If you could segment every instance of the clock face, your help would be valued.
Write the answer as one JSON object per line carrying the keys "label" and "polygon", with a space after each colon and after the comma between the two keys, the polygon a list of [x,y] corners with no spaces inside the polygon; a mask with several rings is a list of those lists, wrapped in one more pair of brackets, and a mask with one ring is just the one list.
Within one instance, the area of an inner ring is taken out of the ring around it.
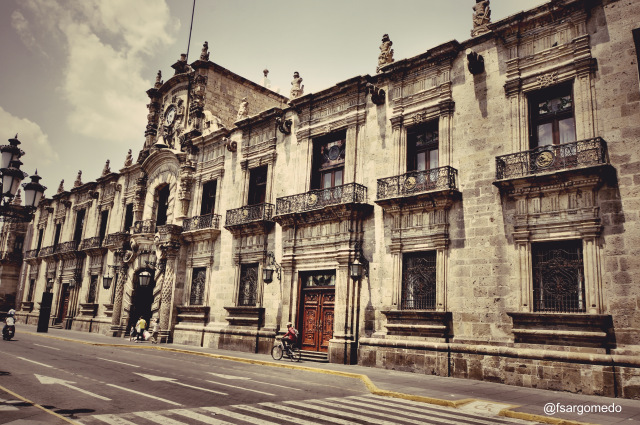
{"label": "clock face", "polygon": [[167,110],[165,114],[165,125],[169,126],[172,125],[175,119],[176,114],[176,110],[174,106],[170,106]]}

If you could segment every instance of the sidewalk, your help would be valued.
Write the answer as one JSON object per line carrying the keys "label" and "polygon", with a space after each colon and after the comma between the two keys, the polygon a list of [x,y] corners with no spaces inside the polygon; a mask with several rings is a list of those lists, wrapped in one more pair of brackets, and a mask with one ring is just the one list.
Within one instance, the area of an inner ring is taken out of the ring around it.
{"label": "sidewalk", "polygon": [[[153,345],[149,342],[139,343],[130,342],[128,338],[115,338],[98,334],[69,330],[49,329],[48,333],[39,333],[38,336],[69,339],[83,343],[131,346],[132,349],[149,347],[210,355],[215,357],[260,364],[275,363],[280,367],[284,367],[312,369],[320,373],[359,375],[364,375],[369,378],[360,377],[372,392],[383,395],[393,396],[457,407],[477,413],[495,413],[502,411],[502,415],[521,419],[554,424],[575,424],[582,423],[607,425],[612,424],[640,424],[640,401],[624,399],[582,395],[563,392],[526,388],[473,380],[443,377],[350,365],[331,364],[308,362],[294,363],[290,362],[276,362],[268,355],[198,347],[176,344],[161,344]],[[561,409],[594,409],[590,406],[602,406],[612,407],[618,412],[596,413],[558,413],[547,416],[544,411],[545,405],[550,403]],[[21,331],[36,334],[36,326],[20,324],[17,330],[18,337]]]}

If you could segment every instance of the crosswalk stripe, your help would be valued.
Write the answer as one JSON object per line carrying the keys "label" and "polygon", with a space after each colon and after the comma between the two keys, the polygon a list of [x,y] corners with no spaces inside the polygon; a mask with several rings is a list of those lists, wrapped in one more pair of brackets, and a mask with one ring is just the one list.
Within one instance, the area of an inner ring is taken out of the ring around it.
{"label": "crosswalk stripe", "polygon": [[[232,411],[220,408],[214,407],[203,407],[202,409],[216,413],[221,415],[230,417],[235,419],[239,419],[251,423],[256,423],[256,418]],[[260,424],[267,425],[282,425],[278,423],[262,420],[260,420]]]}
{"label": "crosswalk stripe", "polygon": [[147,420],[155,422],[162,425],[187,425],[187,423],[169,418],[160,414],[154,412],[146,411],[144,412],[135,412],[134,414]]}
{"label": "crosswalk stripe", "polygon": [[[351,399],[358,399],[366,402],[370,402],[375,397],[377,403],[386,406],[396,407],[416,412],[423,413],[426,406],[421,406],[419,402],[401,399],[388,399],[374,396],[364,397],[354,396],[356,397],[348,397]],[[494,425],[497,423],[511,423],[509,422],[498,419],[484,420],[473,415],[468,414],[464,412],[454,411],[447,410],[433,406],[428,406],[429,411],[433,413],[435,416],[442,415],[449,417],[459,418],[459,420],[468,420],[473,419],[476,423],[481,424]]]}
{"label": "crosswalk stripe", "polygon": [[188,417],[186,418],[192,419],[211,425],[232,425],[231,423],[224,421],[205,415],[185,409],[173,409],[169,412]]}
{"label": "crosswalk stripe", "polygon": [[110,414],[105,414],[103,415],[93,415],[92,418],[94,418],[104,422],[110,425],[137,425],[133,422],[131,422],[123,418]]}
{"label": "crosswalk stripe", "polygon": [[[315,410],[320,408],[315,406],[311,406],[301,402],[286,402],[286,404],[298,407],[303,412],[305,417],[323,420],[343,425],[352,425],[354,421],[344,420],[336,417],[332,417],[317,413],[310,412],[310,410]],[[289,411],[288,407],[274,403],[260,403],[260,404],[271,408],[280,410]]]}
{"label": "crosswalk stripe", "polygon": [[182,406],[182,404],[148,394],[138,391],[123,387],[113,384],[106,384],[109,386],[120,389],[121,390],[131,392],[137,394],[137,395],[146,397],[161,401],[178,406]]}
{"label": "crosswalk stripe", "polygon": [[[275,396],[275,394],[265,392],[251,389],[239,386],[232,385],[230,384],[226,384],[214,381],[208,380],[206,381],[217,385],[218,385],[230,387],[247,391],[254,392],[262,394],[271,396]],[[220,394],[225,394],[226,396],[225,392]]]}
{"label": "crosswalk stripe", "polygon": [[[317,422],[308,421],[291,415],[287,415],[266,410],[253,406],[245,406],[235,406],[235,408],[265,415],[269,416],[273,418],[288,421],[293,422],[297,425],[317,425]],[[311,417],[311,415],[308,415],[306,411],[304,414],[305,417]]]}
{"label": "crosswalk stripe", "polygon": [[[347,415],[352,418],[366,421],[371,423],[375,423],[381,425],[397,425],[399,422],[386,421],[381,419],[380,416],[387,416],[387,415],[376,413],[377,416],[371,416],[365,415],[333,409],[330,407],[336,405],[334,401],[329,403],[323,403],[322,409],[325,413],[329,413],[339,415]],[[356,410],[363,413],[371,413],[360,409],[349,409],[352,410]],[[311,402],[317,402],[315,399]]]}
{"label": "crosswalk stripe", "polygon": [[[483,421],[476,422],[472,422],[465,418],[463,418],[451,413],[436,414],[432,410],[430,411],[415,409],[411,412],[406,410],[397,409],[388,406],[373,405],[370,401],[366,403],[351,399],[345,399],[331,398],[326,400],[332,400],[341,402],[343,407],[354,405],[360,407],[370,409],[377,409],[384,410],[384,412],[389,412],[406,415],[409,415],[414,418],[420,418],[421,421],[414,420],[408,418],[403,420],[410,423],[419,424],[425,423],[422,421],[439,421],[439,423],[459,424],[461,422],[477,424],[487,424],[492,425],[492,423]],[[431,414],[429,416],[425,415],[425,413]]]}
{"label": "crosswalk stripe", "polygon": [[278,384],[269,383],[267,382],[259,381],[252,379],[251,378],[251,382],[253,382],[266,385],[279,387],[288,389],[292,390],[301,391],[301,389],[282,385]]}

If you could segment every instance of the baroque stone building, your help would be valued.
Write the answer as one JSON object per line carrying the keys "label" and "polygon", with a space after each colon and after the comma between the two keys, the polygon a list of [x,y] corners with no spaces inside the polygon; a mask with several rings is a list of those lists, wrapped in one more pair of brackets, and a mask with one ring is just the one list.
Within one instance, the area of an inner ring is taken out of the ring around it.
{"label": "baroque stone building", "polygon": [[[42,202],[28,231],[20,284],[20,314],[31,323],[38,319],[40,293],[53,292],[51,324],[121,337],[139,316],[160,318],[162,340],[210,347],[267,353],[289,320],[300,330],[302,350],[326,355],[329,361],[509,383],[515,385],[632,398],[640,398],[640,319],[639,256],[640,87],[638,69],[640,3],[629,0],[556,0],[492,24],[488,0],[474,6],[472,39],[444,43],[410,59],[394,60],[389,35],[384,36],[375,74],[355,77],[320,92],[305,94],[296,72],[290,100],[210,62],[206,42],[199,59],[189,65],[184,56],[172,66],[175,74],[163,83],[160,72],[149,94],[148,123],[136,162],[130,153],[122,169],[112,173],[108,163],[99,179],[63,190]],[[364,265],[362,275],[350,276],[353,263]]]}

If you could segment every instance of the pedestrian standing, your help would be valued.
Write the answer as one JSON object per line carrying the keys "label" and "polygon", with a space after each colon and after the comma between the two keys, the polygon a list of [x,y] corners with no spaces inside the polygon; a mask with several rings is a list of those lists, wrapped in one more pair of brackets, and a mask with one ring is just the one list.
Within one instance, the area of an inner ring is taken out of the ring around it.
{"label": "pedestrian standing", "polygon": [[151,341],[153,344],[158,343],[159,325],[158,318],[154,317],[151,322],[151,324],[150,328],[152,332]]}
{"label": "pedestrian standing", "polygon": [[146,328],[146,322],[142,316],[140,316],[140,318],[137,323],[136,326],[137,335],[136,342],[143,341],[144,341],[144,331]]}

